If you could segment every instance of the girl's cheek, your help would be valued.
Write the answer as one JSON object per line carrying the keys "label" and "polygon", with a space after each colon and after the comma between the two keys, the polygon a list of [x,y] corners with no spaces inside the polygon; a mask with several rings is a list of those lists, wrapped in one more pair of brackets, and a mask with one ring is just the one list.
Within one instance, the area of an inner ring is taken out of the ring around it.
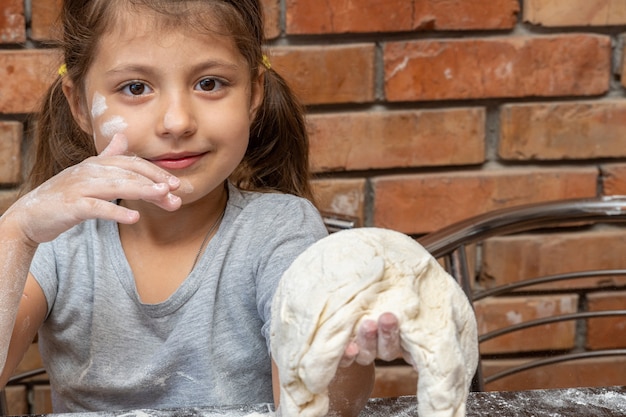
{"label": "girl's cheek", "polygon": [[[128,125],[123,117],[116,115],[107,117],[106,114],[108,108],[105,97],[96,91],[92,100],[91,112],[92,120],[92,124],[94,127],[94,142],[99,152],[106,147],[114,135],[118,133],[123,133],[128,127]],[[100,144],[99,141],[105,142]]]}

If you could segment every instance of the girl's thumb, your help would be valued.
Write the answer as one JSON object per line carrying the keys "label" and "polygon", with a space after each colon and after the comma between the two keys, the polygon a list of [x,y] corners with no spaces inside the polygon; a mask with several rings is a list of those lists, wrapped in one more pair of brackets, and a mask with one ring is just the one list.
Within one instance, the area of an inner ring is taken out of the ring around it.
{"label": "girl's thumb", "polygon": [[102,156],[111,156],[122,155],[126,153],[128,149],[128,143],[127,139],[125,135],[121,133],[116,133],[111,140],[107,146],[100,154]]}

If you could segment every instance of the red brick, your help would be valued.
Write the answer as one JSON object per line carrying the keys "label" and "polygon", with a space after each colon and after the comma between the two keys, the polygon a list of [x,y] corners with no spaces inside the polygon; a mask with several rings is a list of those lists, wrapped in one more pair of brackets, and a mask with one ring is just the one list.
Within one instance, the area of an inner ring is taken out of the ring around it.
{"label": "red brick", "polygon": [[[506,377],[487,385],[487,390],[504,391],[512,391],[538,389],[550,389],[580,387],[602,387],[623,385],[626,372],[626,357],[607,357],[572,361],[536,368],[517,374]],[[529,359],[483,360],[483,368],[486,375],[491,375],[495,372],[511,366],[520,365]]]}
{"label": "red brick", "polygon": [[280,0],[261,0],[263,8],[265,31],[265,37],[268,39],[272,39],[277,38],[280,34]]}
{"label": "red brick", "polygon": [[26,39],[26,27],[24,13],[24,5],[22,0],[0,0],[0,9],[3,13],[0,13],[0,43],[23,43]]}
{"label": "red brick", "polygon": [[7,122],[0,122],[0,183],[7,184],[13,184],[21,182],[21,146],[23,134],[23,125],[18,122]]}
{"label": "red brick", "polygon": [[505,37],[488,39],[432,40],[386,43],[384,48],[385,93],[389,101],[432,100],[538,96],[543,97],[577,95],[581,96],[602,94],[608,91],[611,71],[611,37],[589,34]]}
{"label": "red brick", "polygon": [[31,2],[31,37],[35,40],[47,40],[60,38],[58,23],[63,0],[35,0]]}
{"label": "red brick", "polygon": [[312,168],[315,172],[361,170],[406,167],[479,164],[485,161],[485,121],[486,113],[484,108],[461,108],[457,109],[344,113],[321,114],[309,116],[308,121],[311,140],[311,152]]}
{"label": "red brick", "polygon": [[[522,234],[488,239],[483,244],[483,260],[481,281],[486,286],[499,285],[518,281],[525,279],[586,270],[626,268],[626,259],[623,255],[626,244],[626,231],[609,229],[597,231],[583,231],[537,234]],[[626,285],[626,277],[598,277],[543,285],[535,288],[555,288],[562,289],[612,287],[619,285]]]}
{"label": "red brick", "polygon": [[371,44],[349,44],[351,45],[327,46],[277,47],[272,48],[270,57],[274,68],[287,79],[289,83],[305,104],[360,103],[370,102],[374,100],[374,76],[375,46]]}
{"label": "red brick", "polygon": [[[485,299],[474,303],[477,319],[479,336],[503,328],[538,319],[577,312],[578,295],[562,294],[560,295],[547,295],[531,297],[506,297]],[[575,336],[576,330],[575,321],[566,321],[528,328],[510,333],[481,343],[480,348],[482,354],[509,353],[572,349],[575,345]]]}
{"label": "red brick", "polygon": [[377,0],[335,0],[331,2],[321,2],[317,0],[287,0],[286,8],[287,34],[355,33],[378,32],[395,32],[419,30],[459,30],[482,29],[511,29],[517,21],[516,15],[519,11],[519,3],[514,0],[476,0],[470,3],[462,0],[445,1],[427,0],[416,2],[408,2],[404,0],[388,0],[384,2]]}
{"label": "red brick", "polygon": [[335,0],[328,2],[313,0],[286,0],[286,30],[288,34],[312,34],[335,33],[378,32],[407,31],[413,29],[413,4],[404,0],[388,0],[384,2],[376,0]]}
{"label": "red brick", "polygon": [[365,207],[366,181],[363,179],[319,179],[313,181],[313,185],[318,207],[322,212],[335,215],[346,216],[350,218],[354,218],[358,221],[358,225],[363,225],[365,221]]}
{"label": "red brick", "polygon": [[626,147],[623,139],[626,135],[626,102],[621,100],[594,102],[590,101],[580,102],[523,104],[507,105],[501,107],[499,157],[509,160],[545,160],[611,158],[626,156]]}
{"label": "red brick", "polygon": [[374,195],[373,220],[376,226],[389,228],[412,234],[427,233],[438,229],[457,221],[492,210],[524,204],[568,198],[594,197],[596,193],[597,170],[593,168],[581,168],[577,169],[514,169],[487,171],[474,171],[404,175],[376,177],[372,180]]}
{"label": "red brick", "polygon": [[591,26],[607,26],[622,25],[626,24],[626,9],[622,0],[524,0],[524,21],[543,26],[550,27]]}
{"label": "red brick", "polygon": [[2,91],[0,93],[0,113],[29,113],[36,109],[45,91],[57,75],[59,59],[57,52],[53,50],[36,50],[5,51],[0,51],[0,77],[3,81]]}
{"label": "red brick", "polygon": [[418,28],[441,30],[466,30],[489,29],[510,29],[515,26],[520,8],[518,0],[474,0],[470,2],[463,0],[444,1],[436,0],[418,1],[413,2],[414,10],[413,27]]}
{"label": "red brick", "polygon": [[[609,349],[626,348],[626,316],[619,316],[619,317],[587,319],[587,342],[586,347],[591,350],[602,349]],[[594,293],[587,296],[588,306],[588,311],[594,312],[606,310],[622,310],[626,309],[626,291],[617,291],[613,292]]]}
{"label": "red brick", "polygon": [[600,166],[602,174],[601,178],[603,195],[626,195],[626,164],[620,163],[615,163],[613,164],[604,164]]}

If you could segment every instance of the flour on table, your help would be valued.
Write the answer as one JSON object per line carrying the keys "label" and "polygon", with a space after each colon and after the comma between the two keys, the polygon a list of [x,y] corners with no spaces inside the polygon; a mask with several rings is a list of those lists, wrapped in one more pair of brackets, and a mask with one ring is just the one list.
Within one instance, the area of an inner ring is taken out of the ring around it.
{"label": "flour on table", "polygon": [[326,415],[328,408],[328,388],[348,342],[354,338],[359,324],[366,319],[377,319],[383,312],[392,312],[399,318],[402,347],[409,352],[419,373],[417,392],[419,417],[464,417],[468,391],[478,362],[478,346],[475,316],[466,296],[457,283],[422,246],[406,235],[386,229],[372,228],[358,228],[335,233],[317,242],[300,255],[283,275],[273,302],[272,311],[271,352],[280,374],[280,410],[283,417],[318,417]]}

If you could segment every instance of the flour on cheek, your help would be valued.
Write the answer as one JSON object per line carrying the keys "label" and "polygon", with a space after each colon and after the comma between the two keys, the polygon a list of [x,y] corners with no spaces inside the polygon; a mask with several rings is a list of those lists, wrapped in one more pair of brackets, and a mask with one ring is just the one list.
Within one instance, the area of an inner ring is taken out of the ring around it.
{"label": "flour on cheek", "polygon": [[[99,125],[99,130],[102,136],[110,140],[115,134],[124,132],[128,126],[125,120],[121,116],[117,115],[110,117],[100,124],[98,119],[99,119],[105,114],[108,109],[105,96],[96,91],[92,99],[91,112],[92,120],[95,125]],[[94,141],[96,138],[94,134]]]}
{"label": "flour on cheek", "polygon": [[124,132],[128,126],[125,120],[120,116],[114,116],[105,121],[100,127],[100,131],[103,136],[107,138],[111,139],[115,134]]}
{"label": "flour on cheek", "polygon": [[92,104],[91,115],[94,120],[99,117],[103,115],[108,108],[105,97],[100,94],[101,93],[96,92],[93,97]]}

